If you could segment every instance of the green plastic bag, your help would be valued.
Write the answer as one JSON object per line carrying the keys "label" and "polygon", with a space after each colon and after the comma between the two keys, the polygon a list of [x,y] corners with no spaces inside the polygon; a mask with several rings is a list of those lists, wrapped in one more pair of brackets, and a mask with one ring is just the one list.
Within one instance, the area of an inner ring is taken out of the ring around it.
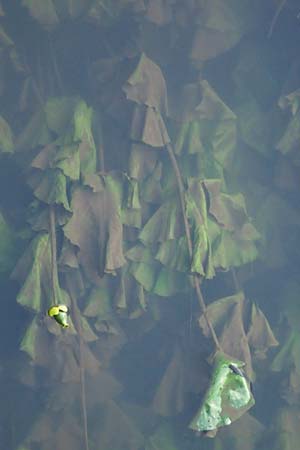
{"label": "green plastic bag", "polygon": [[210,385],[205,395],[201,406],[194,417],[189,426],[193,430],[211,437],[215,437],[218,428],[229,425],[241,416],[254,405],[255,401],[251,391],[251,386],[242,369],[245,364],[230,357],[218,351],[214,358],[214,364],[212,377]]}

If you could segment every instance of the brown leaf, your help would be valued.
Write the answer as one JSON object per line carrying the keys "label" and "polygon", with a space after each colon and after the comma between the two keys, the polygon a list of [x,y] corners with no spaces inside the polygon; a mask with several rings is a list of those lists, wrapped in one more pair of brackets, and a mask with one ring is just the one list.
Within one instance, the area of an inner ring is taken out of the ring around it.
{"label": "brown leaf", "polygon": [[[210,304],[207,308],[207,314],[214,328],[219,339],[220,344],[224,352],[232,357],[245,362],[245,368],[250,379],[254,379],[254,373],[252,363],[252,357],[250,347],[256,352],[263,354],[272,346],[279,345],[265,317],[260,309],[255,305],[246,299],[243,292],[240,292],[235,295],[217,300]],[[199,318],[199,323],[205,335],[209,337],[210,333],[203,315]]]}
{"label": "brown leaf", "polygon": [[175,345],[172,355],[159,385],[155,393],[152,405],[154,412],[165,417],[178,415],[186,407],[189,393],[198,394],[204,391],[205,387],[208,383],[208,378],[209,374],[208,367],[200,354],[193,353],[193,357],[187,353],[187,349],[179,345]]}
{"label": "brown leaf", "polygon": [[74,213],[70,220],[64,228],[65,236],[69,239],[71,243],[79,248],[77,257],[82,269],[88,278],[97,283],[102,275],[106,272],[113,272],[125,263],[122,247],[122,226],[120,216],[120,211],[113,194],[108,188],[100,192],[93,192],[90,188],[78,186],[74,190],[71,203]]}
{"label": "brown leaf", "polygon": [[149,58],[143,53],[142,53],[135,69],[132,73],[123,87],[123,90],[126,94],[127,99],[139,104],[154,108],[162,114],[167,116],[168,112],[167,95],[166,84],[162,73],[159,67]]}
{"label": "brown leaf", "polygon": [[163,120],[161,116],[159,111],[152,107],[148,107],[144,105],[136,105],[133,112],[132,119],[130,134],[131,139],[153,147],[164,147],[166,143],[170,142],[169,136]]}

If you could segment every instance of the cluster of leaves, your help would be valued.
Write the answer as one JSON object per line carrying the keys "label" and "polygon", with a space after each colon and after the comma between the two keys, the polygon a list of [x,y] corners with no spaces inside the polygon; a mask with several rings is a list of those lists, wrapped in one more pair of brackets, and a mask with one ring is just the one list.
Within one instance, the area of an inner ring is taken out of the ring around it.
{"label": "cluster of leaves", "polygon": [[[299,287],[293,280],[293,268],[300,258],[297,247],[300,218],[297,201],[299,185],[297,152],[300,138],[299,86],[290,89],[286,69],[273,73],[280,61],[276,42],[267,39],[268,26],[276,9],[276,2],[221,0],[182,1],[174,0],[44,0],[23,0],[21,4],[2,2],[0,16],[0,161],[2,165],[15,164],[24,184],[29,188],[25,218],[23,205],[15,210],[0,205],[0,274],[11,275],[18,285],[17,301],[24,309],[23,327],[19,331],[20,351],[6,371],[8,376],[13,372],[16,385],[25,385],[16,404],[28,390],[39,389],[44,401],[36,405],[26,427],[5,437],[8,446],[21,450],[62,448],[75,450],[84,448],[84,430],[87,426],[89,449],[153,450],[186,448],[191,450],[199,445],[195,436],[176,432],[186,427],[202,397],[211,372],[206,361],[213,348],[207,317],[214,328],[224,352],[246,363],[246,375],[254,381],[256,370],[262,386],[267,373],[261,374],[268,348],[279,345],[263,311],[272,311],[281,291],[275,288],[255,289],[256,285],[277,276],[281,281],[285,270],[289,275],[282,292],[286,300],[271,317],[283,342],[270,367],[280,373],[282,400],[275,401],[273,426],[248,413],[212,441],[200,443],[207,449],[264,448],[263,434],[273,433],[284,450],[296,442],[300,368],[298,358],[297,298]],[[70,327],[63,331],[45,312],[56,302],[68,305],[71,312]],[[32,26],[34,36],[41,38],[41,49],[35,51],[11,26],[17,16]],[[74,83],[63,60],[71,57],[86,63],[86,76]],[[199,278],[208,305],[205,317],[197,304],[193,278]],[[184,212],[178,194],[178,174],[174,172],[167,149],[175,155],[183,184]],[[293,23],[295,12],[292,2],[287,2],[283,15],[288,24]],[[66,34],[72,43],[78,32],[83,42],[80,47],[66,45]],[[10,421],[17,424],[23,421],[22,411],[12,411]],[[101,38],[98,54],[84,42],[95,44],[96,36]],[[187,219],[191,237],[191,255],[184,221]],[[281,20],[271,25],[274,36]],[[55,218],[55,240],[50,216]],[[53,276],[53,264],[57,265],[58,277]],[[83,79],[91,80],[87,90]],[[58,254],[55,262],[53,244]],[[45,51],[47,62],[40,56]],[[224,75],[222,65],[229,68]]]}

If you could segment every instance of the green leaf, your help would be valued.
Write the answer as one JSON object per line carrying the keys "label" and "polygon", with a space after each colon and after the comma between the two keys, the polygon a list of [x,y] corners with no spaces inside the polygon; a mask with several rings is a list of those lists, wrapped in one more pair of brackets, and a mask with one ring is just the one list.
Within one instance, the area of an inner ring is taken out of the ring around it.
{"label": "green leaf", "polygon": [[[244,363],[219,352],[218,351],[214,357],[214,365],[209,386],[202,401],[201,406],[189,425],[190,428],[196,431],[216,432],[220,427],[227,426],[242,416],[247,410],[253,406],[255,402],[250,387],[250,382],[241,371],[244,365]],[[231,367],[235,367],[237,372],[233,371]]]}
{"label": "green leaf", "polygon": [[97,161],[96,154],[96,148],[92,132],[92,127],[93,109],[87,106],[88,105],[82,100],[77,103],[74,113],[74,134],[73,138],[75,142],[80,141],[79,148],[81,167],[81,172],[86,175],[87,174],[96,172]]}
{"label": "green leaf", "polygon": [[[252,380],[253,377],[252,358],[255,354],[261,358],[270,347],[279,345],[262,311],[253,303],[246,299],[243,292],[240,292],[235,295],[216,300],[207,306],[207,315],[213,326],[220,341],[220,345],[225,353],[246,363],[246,372]],[[200,325],[205,335],[209,336],[210,332],[203,314],[199,320]]]}
{"label": "green leaf", "polygon": [[74,110],[79,99],[72,97],[53,97],[48,99],[45,107],[45,111],[47,123],[48,128],[53,131],[59,136],[65,133],[70,125],[74,114]]}
{"label": "green leaf", "polygon": [[[40,233],[33,239],[19,260],[12,274],[12,278],[17,279],[21,285],[17,298],[18,303],[36,312],[40,312],[47,311],[54,302],[54,298],[52,290],[51,277],[51,248],[49,235],[45,233]],[[58,284],[55,286],[56,292],[56,296],[58,303],[69,305],[70,302],[66,293]]]}
{"label": "green leaf", "polygon": [[129,226],[140,228],[141,224],[141,207],[139,195],[139,188],[137,180],[133,179],[127,175],[123,173],[111,173],[106,178],[106,184],[115,195],[117,204],[120,204],[121,208],[121,215],[122,223]]}
{"label": "green leaf", "polygon": [[27,329],[24,335],[20,344],[20,350],[24,351],[25,352],[33,359],[35,359],[35,347],[39,332],[39,327],[38,323],[37,318],[34,318],[30,325]]}
{"label": "green leaf", "polygon": [[113,311],[111,301],[112,302],[110,288],[111,290],[110,281],[110,276],[105,276],[101,282],[101,286],[93,289],[90,293],[88,297],[86,306],[84,310],[84,314],[88,317],[97,317],[103,320],[108,320],[113,315]]}
{"label": "green leaf", "polygon": [[48,204],[62,205],[67,212],[71,211],[67,195],[67,181],[65,176],[61,170],[57,169],[41,171],[35,171],[29,176],[28,183],[31,187],[36,198]]}

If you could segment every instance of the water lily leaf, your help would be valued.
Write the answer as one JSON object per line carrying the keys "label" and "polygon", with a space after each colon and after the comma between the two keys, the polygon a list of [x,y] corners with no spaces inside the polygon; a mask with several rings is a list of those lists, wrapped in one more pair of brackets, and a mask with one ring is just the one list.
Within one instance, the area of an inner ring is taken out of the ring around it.
{"label": "water lily leaf", "polygon": [[158,164],[159,152],[153,148],[143,144],[133,142],[130,149],[129,165],[128,173],[132,178],[140,181],[152,174]]}
{"label": "water lily leaf", "polygon": [[144,226],[139,236],[140,240],[146,245],[150,245],[157,242],[163,242],[169,240],[176,239],[183,235],[183,231],[182,214],[180,208],[179,202],[176,200],[172,200],[163,203]]}
{"label": "water lily leaf", "polygon": [[[270,347],[279,345],[262,311],[254,304],[245,299],[243,292],[240,292],[233,296],[223,298],[213,302],[207,308],[207,314],[216,331],[221,346],[225,353],[232,355],[235,358],[246,363],[246,372],[252,380],[254,376],[252,364],[252,358],[250,348],[258,353],[261,358]],[[202,315],[199,320],[199,324],[206,336],[210,336],[205,319]]]}
{"label": "water lily leaf", "polygon": [[132,118],[130,133],[130,138],[134,141],[141,142],[152,147],[164,147],[166,143],[170,143],[170,139],[166,127],[159,111],[158,112],[155,108],[142,105],[136,105],[134,108]]}
{"label": "water lily leaf", "polygon": [[298,374],[300,374],[300,361],[299,357],[300,341],[300,334],[296,331],[292,331],[289,336],[287,340],[273,360],[271,367],[272,370],[277,371],[287,371],[293,368],[295,368]]}
{"label": "water lily leaf", "polygon": [[59,136],[63,134],[69,126],[73,116],[75,107],[78,103],[78,99],[74,97],[53,97],[48,99],[46,104],[44,108],[48,128],[53,131]]}
{"label": "water lily leaf", "polygon": [[236,116],[224,102],[219,97],[206,80],[203,80],[198,83],[186,85],[183,90],[182,96],[178,110],[178,118],[180,125],[178,129],[175,144],[175,152],[179,155],[192,157],[197,154],[202,162],[199,164],[200,176],[206,178],[215,178],[222,174],[222,170],[229,166],[236,144]]}
{"label": "water lily leaf", "polygon": [[111,276],[106,275],[101,279],[100,286],[92,289],[88,297],[84,311],[84,315],[88,317],[96,317],[101,320],[109,320],[113,316],[113,312],[111,296],[111,292],[113,288],[112,283]]}
{"label": "water lily leaf", "polygon": [[234,359],[218,351],[214,357],[214,363],[210,383],[199,409],[189,425],[190,428],[197,432],[208,432],[210,437],[215,436],[218,429],[222,427],[227,426],[238,419],[248,410],[253,406],[255,402],[251,390],[249,381],[246,377],[242,370],[244,363]]}
{"label": "water lily leaf", "polygon": [[50,170],[45,172],[39,171],[32,171],[29,176],[27,181],[33,190],[34,195],[40,200],[48,204],[54,204],[63,206],[66,212],[71,212],[67,195],[67,181],[62,171],[58,169]]}
{"label": "water lily leaf", "polygon": [[190,286],[188,276],[184,273],[169,270],[163,266],[157,275],[154,285],[152,289],[153,293],[163,297],[169,297],[174,295],[179,292],[183,292],[188,290]]}
{"label": "water lily leaf", "polygon": [[129,265],[125,265],[127,266],[122,267],[120,274],[118,278],[118,284],[115,292],[114,299],[114,305],[122,315],[125,315],[130,318],[136,318],[143,314],[147,307],[146,300],[146,296],[143,285],[137,282],[136,278],[131,274]]}
{"label": "water lily leaf", "polygon": [[12,153],[14,149],[13,138],[12,132],[9,125],[5,119],[1,116],[0,117],[0,152],[7,153]]}
{"label": "water lily leaf", "polygon": [[183,347],[175,345],[165,370],[159,384],[156,389],[152,404],[153,411],[163,417],[172,417],[182,412],[187,405],[190,393],[198,394],[203,391],[203,387],[207,381],[208,374],[197,358],[190,358]]}
{"label": "water lily leaf", "polygon": [[138,104],[147,106],[161,112],[163,115],[167,115],[168,109],[166,83],[160,68],[149,58],[142,52],[137,65],[125,84],[123,88],[128,100],[130,100]]}
{"label": "water lily leaf", "polygon": [[[179,202],[175,199],[164,202],[150,218],[143,228],[139,236],[140,240],[146,245],[150,246],[159,243],[156,258],[165,265],[169,265],[176,270],[204,275],[208,278],[214,277],[214,269],[212,265],[210,243],[207,226],[207,215],[206,196],[201,181],[197,179],[188,178],[188,190],[185,197],[186,201],[186,213],[191,231],[192,247],[193,251],[191,260],[188,253],[181,208]],[[173,258],[176,254],[176,260]]]}
{"label": "water lily leaf", "polygon": [[[45,233],[40,233],[33,239],[19,260],[12,274],[12,278],[18,280],[21,285],[17,298],[18,303],[36,312],[47,311],[54,302],[51,280],[51,248],[49,235]],[[59,304],[70,304],[67,293],[57,284],[55,287],[56,291],[56,297]]]}
{"label": "water lily leaf", "polygon": [[254,227],[253,228],[251,233],[253,237],[249,239],[244,239],[239,237],[238,233],[232,233],[226,230],[222,230],[219,236],[212,243],[212,262],[214,267],[224,270],[228,270],[232,267],[238,267],[256,260],[259,255],[259,251],[255,241],[259,239],[260,236]]}
{"label": "water lily leaf", "polygon": [[134,227],[140,228],[141,224],[141,208],[139,192],[139,188],[137,180],[131,178],[127,175],[123,173],[110,173],[106,178],[106,183],[109,187],[116,197],[117,203],[121,205],[121,219],[123,224]]}
{"label": "water lily leaf", "polygon": [[80,141],[79,149],[81,166],[81,170],[83,174],[95,173],[97,164],[96,157],[96,149],[92,132],[92,124],[93,112],[92,108],[89,108],[84,101],[79,101],[75,108],[74,115],[74,141]]}
{"label": "water lily leaf", "polygon": [[73,215],[69,221],[64,227],[64,233],[71,243],[79,248],[77,256],[81,267],[83,271],[89,279],[98,282],[101,276],[106,272],[113,272],[125,263],[122,247],[122,227],[120,213],[120,207],[114,195],[108,186],[101,192],[93,192],[90,188],[77,186],[74,190],[72,196],[71,207],[73,211]]}

